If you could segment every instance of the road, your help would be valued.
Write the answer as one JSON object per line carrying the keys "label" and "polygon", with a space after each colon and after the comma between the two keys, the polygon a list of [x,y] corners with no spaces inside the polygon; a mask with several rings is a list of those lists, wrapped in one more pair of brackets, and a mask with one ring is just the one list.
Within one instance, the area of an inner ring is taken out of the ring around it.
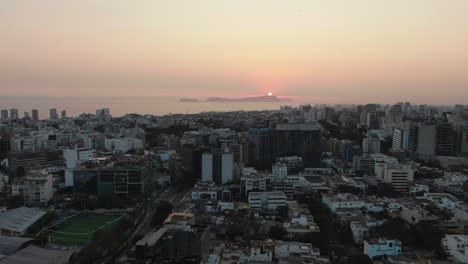
{"label": "road", "polygon": [[166,200],[170,202],[173,206],[174,209],[178,209],[182,206],[183,206],[184,201],[189,197],[186,196],[191,195],[191,192],[192,188],[189,189],[181,192],[177,192],[174,188],[170,187],[157,198],[156,197],[155,201],[160,200]]}

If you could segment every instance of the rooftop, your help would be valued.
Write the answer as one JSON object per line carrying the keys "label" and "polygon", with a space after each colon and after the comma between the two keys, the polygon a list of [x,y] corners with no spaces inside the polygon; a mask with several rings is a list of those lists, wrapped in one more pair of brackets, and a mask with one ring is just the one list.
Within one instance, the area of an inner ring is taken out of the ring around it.
{"label": "rooftop", "polygon": [[273,192],[250,192],[249,194],[249,198],[260,198],[265,197],[266,199],[279,197],[282,198],[286,199],[287,198],[283,191],[275,191]]}
{"label": "rooftop", "polygon": [[30,242],[34,240],[30,238],[16,237],[4,236],[0,236],[0,254],[8,256],[14,253],[19,249],[25,244]]}
{"label": "rooftop", "polygon": [[21,208],[12,209],[0,214],[0,228],[13,231],[22,233],[25,231],[33,224],[47,213],[37,208],[19,207]]}
{"label": "rooftop", "polygon": [[154,232],[151,232],[147,234],[141,239],[136,243],[136,246],[146,246],[151,247],[155,245],[164,235],[168,230],[167,228],[163,227],[158,230]]}
{"label": "rooftop", "polygon": [[388,240],[384,238],[380,238],[378,239],[372,239],[366,240],[367,243],[371,245],[383,245],[387,244],[388,241],[392,241],[397,245],[401,245],[401,241],[397,240]]}
{"label": "rooftop", "polygon": [[108,168],[121,167],[131,168],[136,167],[140,167],[145,164],[148,160],[147,156],[141,155],[114,155],[110,157],[99,158],[95,158],[81,162],[77,168],[82,169],[88,169],[99,168],[104,169]]}
{"label": "rooftop", "polygon": [[33,245],[27,247],[1,260],[0,259],[0,264],[19,264],[17,263],[26,264],[37,264],[60,263],[69,263],[70,256],[74,252],[71,250],[56,250],[40,248]]}

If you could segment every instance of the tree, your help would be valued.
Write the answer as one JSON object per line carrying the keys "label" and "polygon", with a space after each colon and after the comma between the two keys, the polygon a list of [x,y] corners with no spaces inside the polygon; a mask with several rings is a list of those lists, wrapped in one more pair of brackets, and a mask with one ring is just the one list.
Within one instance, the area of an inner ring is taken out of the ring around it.
{"label": "tree", "polygon": [[437,226],[427,221],[422,221],[412,227],[410,231],[412,235],[413,245],[418,248],[427,250],[431,251],[435,251],[440,245],[441,241],[444,236],[444,233],[439,226]]}
{"label": "tree", "polygon": [[288,234],[288,233],[284,227],[279,225],[274,225],[276,226],[272,226],[269,231],[268,236],[273,239],[282,240],[284,236]]}
{"label": "tree", "polygon": [[411,240],[407,229],[404,221],[398,218],[399,219],[392,219],[388,221],[385,222],[379,229],[380,229],[383,236],[385,237],[397,239],[403,242],[403,243],[407,243]]}
{"label": "tree", "polygon": [[7,205],[8,209],[12,209],[24,206],[24,201],[25,203],[23,196],[16,195],[14,196],[9,197],[7,201]]}
{"label": "tree", "polygon": [[370,258],[370,257],[364,254],[355,254],[350,256],[349,257],[347,263],[348,264],[372,264],[373,262]]}
{"label": "tree", "polygon": [[161,200],[156,206],[155,212],[152,218],[152,225],[155,226],[161,226],[169,215],[172,213],[172,205],[169,201],[165,200]]}
{"label": "tree", "polygon": [[450,256],[448,252],[447,251],[446,247],[442,244],[442,241],[441,241],[435,250],[434,255],[434,257],[439,258],[437,259],[445,260]]}
{"label": "tree", "polygon": [[73,186],[68,186],[66,187],[60,188],[55,192],[55,196],[56,195],[73,194]]}
{"label": "tree", "polygon": [[277,209],[278,210],[278,214],[283,220],[288,219],[289,213],[289,209],[287,205],[283,206],[282,206]]}

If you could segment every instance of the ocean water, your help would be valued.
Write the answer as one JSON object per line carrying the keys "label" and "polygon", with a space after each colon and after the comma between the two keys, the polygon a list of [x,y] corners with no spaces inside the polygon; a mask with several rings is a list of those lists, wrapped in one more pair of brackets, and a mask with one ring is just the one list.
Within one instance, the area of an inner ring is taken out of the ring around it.
{"label": "ocean water", "polygon": [[63,110],[66,110],[68,116],[77,116],[82,113],[90,113],[94,114],[96,109],[105,108],[110,108],[112,116],[121,116],[130,113],[162,115],[167,114],[185,114],[212,111],[230,111],[243,110],[247,111],[258,110],[275,110],[284,105],[298,105],[301,103],[295,102],[266,103],[236,102],[180,102],[179,98],[173,97],[73,97],[46,97],[24,96],[0,96],[0,109],[6,109],[17,108],[21,118],[24,112],[31,112],[32,109],[37,109],[41,118],[49,118],[49,108],[56,108],[59,113]]}

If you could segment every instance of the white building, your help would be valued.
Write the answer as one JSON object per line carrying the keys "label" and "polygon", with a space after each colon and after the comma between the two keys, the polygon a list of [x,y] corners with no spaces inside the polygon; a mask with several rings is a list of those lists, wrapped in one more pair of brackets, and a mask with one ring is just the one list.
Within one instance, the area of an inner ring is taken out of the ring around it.
{"label": "white building", "polygon": [[225,152],[218,150],[202,154],[202,182],[214,182],[219,185],[221,185],[234,180],[234,161],[232,152]]}
{"label": "white building", "polygon": [[219,187],[217,187],[214,183],[210,182],[209,183],[205,183],[201,182],[203,183],[197,183],[194,187],[192,191],[192,200],[217,200],[218,198],[218,193]]}
{"label": "white building", "polygon": [[233,153],[231,152],[226,152],[221,154],[221,182],[223,184],[233,181],[234,177],[233,178],[234,170],[234,162]]}
{"label": "white building", "polygon": [[251,175],[246,175],[241,177],[241,184],[244,186],[245,190],[246,197],[248,193],[252,191],[263,192],[267,191],[271,188],[272,176],[268,174],[253,174]]}
{"label": "white building", "polygon": [[302,243],[291,241],[290,242],[284,241],[274,241],[274,248],[275,258],[280,257],[297,256],[306,257],[319,256],[320,254],[320,250],[316,248],[313,248],[313,245],[309,243]]}
{"label": "white building", "polygon": [[286,206],[286,202],[287,198],[284,192],[250,192],[248,196],[248,201],[250,206],[252,210],[260,210],[264,209],[271,210],[275,210],[279,208],[280,207]]}
{"label": "white building", "polygon": [[408,183],[412,182],[414,177],[414,171],[411,165],[403,164],[399,164],[391,163],[393,164],[383,163],[375,163],[375,172],[377,177],[382,179],[391,184],[396,191],[402,192],[406,192],[408,188]]}
{"label": "white building", "polygon": [[381,144],[381,140],[379,138],[373,137],[368,137],[364,139],[363,140],[363,147],[362,145],[364,155],[380,153]]}
{"label": "white building", "polygon": [[339,209],[358,209],[362,208],[366,206],[366,202],[365,201],[360,199],[356,196],[348,193],[340,193],[336,194],[328,194],[324,195],[322,200],[325,205],[333,212],[335,212]]}
{"label": "white building", "polygon": [[138,149],[143,149],[143,142],[141,139],[133,138],[105,138],[105,148],[108,150],[119,153],[125,153],[131,150]]}
{"label": "white building", "polygon": [[66,166],[65,169],[65,185],[68,186],[73,186],[73,170],[77,165],[79,161],[83,161],[91,159],[95,157],[97,152],[93,149],[77,148],[74,149],[65,149],[64,152],[64,157]]}
{"label": "white building", "polygon": [[406,124],[405,128],[400,129],[396,129],[393,131],[392,144],[392,149],[397,150],[407,150],[409,149],[410,139],[410,124]]}
{"label": "white building", "polygon": [[282,181],[287,177],[288,173],[288,168],[286,164],[282,163],[276,163],[272,165],[272,176],[274,181]]}
{"label": "white building", "polygon": [[369,240],[365,240],[364,243],[364,254],[368,256],[372,259],[379,259],[385,256],[397,256],[401,254],[401,248],[402,246],[401,241],[397,240],[377,239],[371,239]]}
{"label": "white building", "polygon": [[15,178],[12,182],[11,186],[12,196],[22,196],[24,200],[25,204],[29,204],[46,203],[53,197],[53,188],[52,175],[47,173],[46,171],[31,171],[27,176],[20,178]]}
{"label": "white building", "polygon": [[376,154],[372,154],[363,156],[355,156],[353,160],[353,164],[355,168],[357,171],[361,171],[364,175],[367,175],[372,176],[376,174],[376,165],[379,164],[383,163],[391,165],[392,164],[398,164],[398,160],[394,157],[389,156],[381,153],[374,153]]}
{"label": "white building", "polygon": [[468,263],[468,235],[446,235],[444,239],[443,238],[442,243],[446,250],[448,254],[449,254],[457,260],[461,262],[462,263]]}
{"label": "white building", "polygon": [[350,227],[353,235],[353,239],[354,243],[359,244],[363,244],[364,240],[369,238],[372,231],[378,226],[382,225],[385,221],[386,220],[376,220],[374,219],[370,220],[366,219],[366,220],[359,221],[355,221],[351,222]]}
{"label": "white building", "polygon": [[273,245],[267,241],[256,241],[252,240],[251,242],[250,253],[250,262],[262,262],[271,263],[273,260],[274,250]]}
{"label": "white building", "polygon": [[275,163],[284,164],[287,166],[288,174],[298,173],[303,170],[303,161],[302,157],[296,156],[290,156],[286,157],[282,157],[276,158]]}
{"label": "white building", "polygon": [[414,195],[420,193],[425,193],[429,192],[429,187],[426,185],[421,184],[417,184],[415,185],[410,187],[409,189],[409,193],[410,195]]}
{"label": "white building", "polygon": [[446,193],[425,193],[423,198],[429,200],[436,205],[439,209],[443,209],[452,211],[461,203],[457,198],[450,194]]}
{"label": "white building", "polygon": [[202,181],[205,182],[213,182],[213,154],[211,153],[203,153],[202,156]]}

